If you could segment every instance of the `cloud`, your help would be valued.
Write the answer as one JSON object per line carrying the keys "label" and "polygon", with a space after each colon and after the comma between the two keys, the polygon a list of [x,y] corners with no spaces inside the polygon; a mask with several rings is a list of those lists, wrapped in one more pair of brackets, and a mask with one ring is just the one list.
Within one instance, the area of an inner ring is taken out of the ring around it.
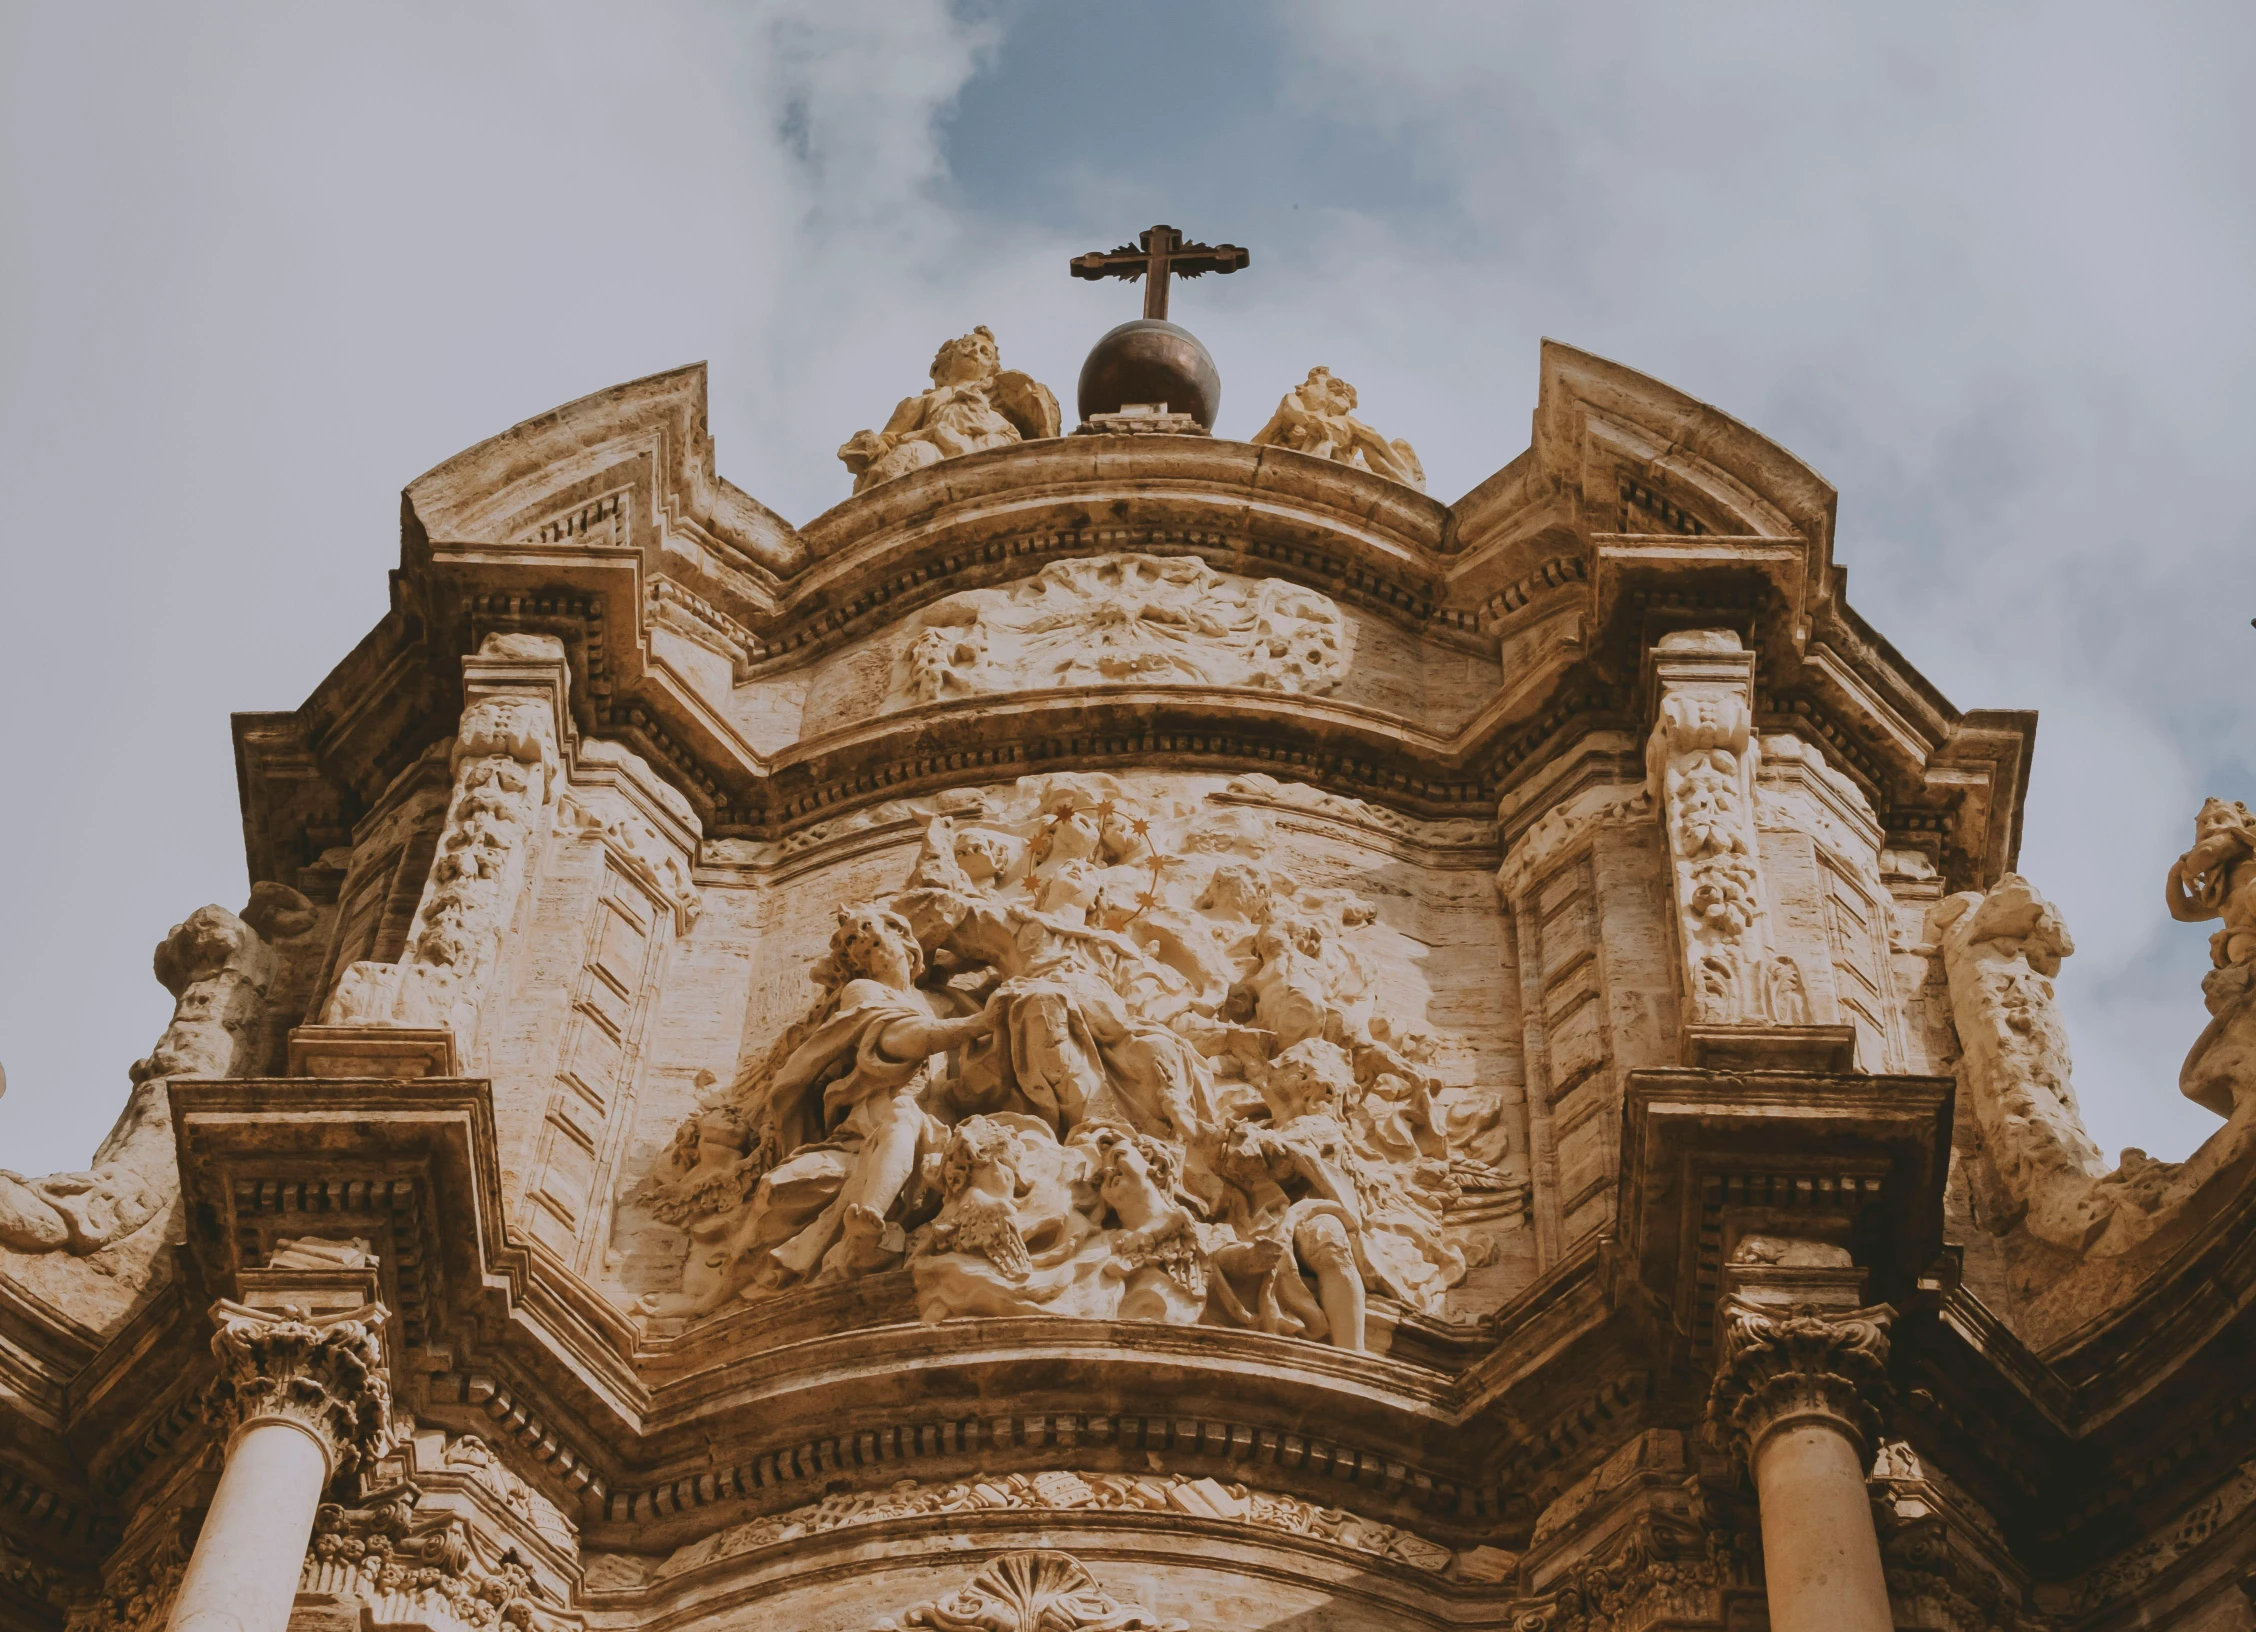
{"label": "cloud", "polygon": [[294,704],[380,614],[401,484],[466,445],[586,391],[705,356],[722,471],[797,521],[846,495],[835,446],[919,386],[936,341],[981,322],[1066,400],[1088,342],[1137,308],[1129,291],[1068,281],[1060,261],[1161,220],[1254,249],[1248,273],[1191,285],[1176,303],[1222,364],[1224,434],[1247,434],[1312,362],[1351,378],[1373,423],[1418,445],[1439,497],[1463,492],[1526,445],[1538,336],[1555,333],[1709,399],[1807,457],[1842,490],[1839,550],[1857,606],[1961,705],[2043,708],[2024,865],[2067,909],[2082,949],[2064,976],[2087,1111],[2101,1141],[2182,1154],[2206,1124],[2172,1106],[2175,1060],[2199,1026],[2200,933],[2161,920],[2158,879],[2203,791],[2247,796],[2256,762],[2246,683],[2256,599],[2256,489],[2243,476],[2256,266],[2255,114],[2238,85],[2256,15],[2234,6],[1901,7],[1245,4],[668,3],[14,9],[2,13],[0,471],[12,500],[0,656],[17,708],[8,726],[9,943],[0,952],[0,1044],[15,1090],[0,1111],[0,1163],[34,1170],[83,1160],[168,1011],[144,950],[196,904],[244,898],[226,712]]}

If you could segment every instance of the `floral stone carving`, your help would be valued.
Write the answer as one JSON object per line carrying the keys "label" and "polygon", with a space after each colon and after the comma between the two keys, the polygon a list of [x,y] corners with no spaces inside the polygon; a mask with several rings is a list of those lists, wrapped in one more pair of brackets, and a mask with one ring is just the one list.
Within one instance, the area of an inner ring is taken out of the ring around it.
{"label": "floral stone carving", "polygon": [[932,389],[901,401],[881,431],[860,430],[837,453],[854,477],[855,494],[951,457],[1026,440],[1056,437],[1060,429],[1060,409],[1050,390],[1019,371],[1002,371],[993,333],[984,324],[969,334],[942,344],[931,366]]}
{"label": "floral stone carving", "polygon": [[313,1319],[296,1310],[264,1310],[222,1300],[213,1311],[218,1327],[211,1344],[220,1369],[206,1402],[207,1416],[225,1437],[260,1419],[283,1418],[309,1430],[327,1447],[332,1476],[350,1474],[382,1454],[388,1441],[390,1392],[378,1335],[387,1316],[381,1305],[369,1305],[342,1315]]}
{"label": "floral stone carving", "polygon": [[896,662],[888,708],[995,692],[1098,685],[1228,686],[1316,695],[1330,693],[1345,679],[1353,654],[1353,627],[1329,597],[1281,579],[1253,580],[1218,572],[1197,557],[1118,554],[1050,563],[1034,576],[1002,588],[963,591],[924,610],[920,629]]}
{"label": "floral stone carving", "polygon": [[1270,863],[1268,824],[1252,811],[1189,798],[1133,797],[1108,777],[1026,780],[1010,798],[928,816],[921,853],[900,893],[842,910],[810,1011],[743,1068],[728,1095],[685,1125],[648,1204],[692,1237],[681,1293],[644,1300],[645,1313],[687,1316],[798,1285],[911,1267],[924,1318],[1039,1313],[1233,1325],[1363,1347],[1367,1299],[1434,1313],[1467,1266],[1452,1214],[1518,1188],[1474,1150],[1500,1157],[1493,1092],[1440,1080],[1430,1037],[1400,1034],[1374,1008],[1360,942],[1374,910],[1345,891],[1305,885]]}
{"label": "floral stone carving", "polygon": [[1286,393],[1269,421],[1251,439],[1254,443],[1290,447],[1317,457],[1363,469],[1424,491],[1426,475],[1411,445],[1401,438],[1390,441],[1352,414],[1359,402],[1354,387],[1320,366],[1311,369],[1303,382]]}
{"label": "floral stone carving", "polygon": [[872,1632],[900,1632],[904,1629],[928,1629],[932,1632],[1188,1632],[1188,1622],[1159,1616],[1140,1606],[1123,1604],[1105,1591],[1086,1568],[1068,1553],[1045,1550],[1008,1553],[988,1563],[962,1590],[946,1598],[910,1609],[897,1620],[880,1621]]}

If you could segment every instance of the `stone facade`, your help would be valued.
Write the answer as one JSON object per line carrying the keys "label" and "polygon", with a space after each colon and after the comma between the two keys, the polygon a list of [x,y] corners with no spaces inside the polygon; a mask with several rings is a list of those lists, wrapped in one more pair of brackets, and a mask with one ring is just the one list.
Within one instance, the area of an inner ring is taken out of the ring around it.
{"label": "stone facade", "polygon": [[1319,368],[1252,443],[1098,422],[1061,437],[1056,402],[977,333],[942,348],[931,389],[846,445],[854,497],[795,528],[715,474],[700,368],[603,391],[478,445],[409,487],[392,610],[299,709],[235,719],[252,899],[190,914],[155,955],[179,1009],[86,1172],[0,1177],[0,1627],[271,1632],[303,1627],[1089,1632],[1198,1628],[2241,1629],[2256,1627],[2256,1463],[2245,1358],[2256,1339],[2256,825],[2213,799],[2165,891],[2173,917],[2216,924],[2204,1031],[2179,1080],[2223,1125],[2187,1162],[2103,1158],[2080,1123],[2051,980],[2073,942],[2015,858],[2035,716],[1952,708],[1849,609],[1823,480],[1727,416],[1614,364],[1547,344],[1531,448],[1451,506]]}

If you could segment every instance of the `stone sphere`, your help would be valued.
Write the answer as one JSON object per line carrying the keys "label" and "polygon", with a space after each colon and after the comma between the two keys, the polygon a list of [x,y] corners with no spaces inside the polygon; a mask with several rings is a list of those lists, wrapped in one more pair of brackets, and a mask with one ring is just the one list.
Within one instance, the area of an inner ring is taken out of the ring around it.
{"label": "stone sphere", "polygon": [[1126,404],[1165,403],[1171,412],[1190,414],[1202,428],[1211,431],[1220,401],[1220,381],[1217,367],[1204,345],[1191,332],[1163,320],[1139,319],[1119,325],[1101,337],[1088,355],[1078,378],[1077,397],[1080,419],[1119,411]]}

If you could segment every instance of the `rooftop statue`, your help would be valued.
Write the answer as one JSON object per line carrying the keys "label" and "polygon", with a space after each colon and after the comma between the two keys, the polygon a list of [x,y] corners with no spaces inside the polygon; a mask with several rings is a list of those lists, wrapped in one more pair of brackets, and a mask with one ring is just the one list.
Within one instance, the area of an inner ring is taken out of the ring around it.
{"label": "rooftop statue", "polygon": [[839,449],[838,456],[854,476],[856,494],[949,457],[1060,434],[1060,409],[1051,391],[1022,372],[1001,369],[994,335],[984,324],[967,335],[943,343],[931,364],[932,389],[901,401],[881,431],[860,430]]}
{"label": "rooftop statue", "polygon": [[1287,392],[1269,421],[1251,439],[1253,443],[1282,446],[1366,470],[1421,490],[1425,488],[1425,472],[1409,442],[1401,439],[1389,440],[1352,414],[1359,401],[1354,387],[1320,365],[1311,369],[1303,383]]}

